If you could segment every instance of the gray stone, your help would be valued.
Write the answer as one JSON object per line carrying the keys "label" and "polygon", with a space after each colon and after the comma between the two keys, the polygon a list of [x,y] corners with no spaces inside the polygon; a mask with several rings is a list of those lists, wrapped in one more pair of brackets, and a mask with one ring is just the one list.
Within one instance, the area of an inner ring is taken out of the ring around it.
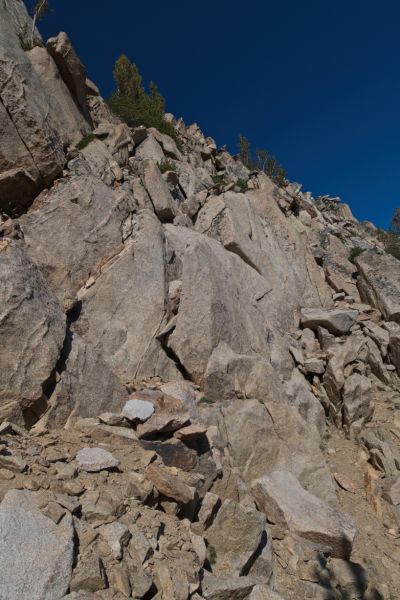
{"label": "gray stone", "polygon": [[73,327],[81,337],[102,356],[114,373],[123,381],[131,381],[159,375],[165,381],[182,379],[182,376],[171,359],[166,355],[157,336],[164,323],[166,308],[166,278],[164,256],[164,241],[162,229],[156,217],[144,209],[138,216],[136,233],[133,240],[125,245],[124,250],[103,269],[93,286],[83,292],[81,297],[82,303],[81,317]]}
{"label": "gray stone", "polygon": [[58,69],[52,58],[45,48],[35,47],[27,53],[32,66],[41,82],[43,89],[46,93],[51,110],[52,118],[65,145],[77,144],[82,138],[89,133],[90,129],[89,125],[76,105],[67,87],[61,77]]}
{"label": "gray stone", "polygon": [[144,165],[143,176],[143,183],[150,197],[156,214],[161,222],[165,222],[172,221],[176,213],[174,204],[174,200],[170,192],[167,184],[163,178],[159,169],[153,161],[147,160]]}
{"label": "gray stone", "polygon": [[324,410],[321,404],[311,391],[310,386],[302,374],[296,369],[294,369],[290,379],[285,385],[285,390],[289,400],[298,410],[300,414],[307,424],[309,428],[313,430],[317,440],[325,432],[325,415]]}
{"label": "gray stone", "polygon": [[64,426],[68,421],[78,418],[96,417],[104,410],[120,411],[128,396],[126,389],[122,383],[111,370],[109,366],[98,352],[74,333],[72,336],[68,336],[63,356],[66,356],[65,367],[49,401],[49,409],[46,413],[45,418],[47,425],[54,427]]}
{"label": "gray stone", "polygon": [[343,402],[343,408],[344,424],[349,428],[356,422],[361,426],[365,423],[371,420],[374,411],[373,392],[371,380],[364,376],[358,373],[354,373],[345,379],[342,396]]}
{"label": "gray stone", "polygon": [[264,511],[269,521],[310,541],[331,547],[332,556],[342,558],[349,558],[356,531],[355,524],[349,516],[332,508],[305,490],[299,483],[294,475],[286,471],[276,471],[253,482],[252,490],[259,509]]}
{"label": "gray stone", "polygon": [[6,494],[0,506],[0,560],[1,564],[0,597],[5,600],[57,600],[63,597],[69,586],[73,560],[73,529],[71,517],[66,516],[58,525],[41,513],[37,505],[37,495],[33,492],[12,490]]}
{"label": "gray stone", "polygon": [[103,183],[91,176],[63,180],[49,192],[44,192],[37,200],[41,208],[25,215],[19,220],[24,234],[27,253],[40,268],[52,289],[66,309],[70,308],[76,297],[77,292],[85,283],[105,263],[123,248],[122,225],[129,216],[133,207],[132,200],[124,194],[111,190]]}
{"label": "gray stone", "polygon": [[252,508],[242,506],[231,499],[226,499],[222,505],[213,523],[206,533],[207,544],[213,547],[216,553],[216,557],[212,567],[214,574],[229,574],[236,576],[246,574],[261,543],[266,523],[265,515]]}
{"label": "gray stone", "polygon": [[[47,186],[61,173],[65,160],[62,136],[57,129],[57,123],[54,119],[54,114],[45,90],[28,57],[23,50],[15,26],[15,6],[10,8],[10,3],[1,2],[0,7],[0,43],[2,58],[0,69],[0,115],[2,126],[0,161],[0,207],[10,213],[19,213],[32,201],[34,194]],[[12,182],[17,183],[14,189],[10,186]]]}
{"label": "gray stone", "polygon": [[99,527],[98,530],[100,535],[107,543],[111,550],[113,558],[119,561],[122,557],[122,553],[123,547],[126,547],[131,537],[131,534],[127,526],[119,522],[113,522]]}
{"label": "gray stone", "polygon": [[358,286],[362,300],[379,309],[388,321],[394,321],[400,324],[400,272],[397,259],[388,254],[381,254],[371,251],[369,252],[364,252],[355,259],[356,264],[359,270]]}
{"label": "gray stone", "polygon": [[142,160],[150,160],[156,163],[160,162],[166,159],[163,151],[160,145],[153,136],[149,135],[136,147],[135,154],[135,158]]}
{"label": "gray stone", "polygon": [[310,308],[305,308],[301,310],[301,321],[302,327],[309,328],[315,331],[319,326],[323,327],[335,335],[342,335],[349,332],[357,317],[359,311],[350,309],[336,309],[326,310]]}
{"label": "gray stone", "polygon": [[248,486],[253,480],[275,470],[289,470],[308,491],[325,501],[335,503],[336,497],[331,475],[319,447],[319,441],[312,434],[296,408],[287,404],[284,400],[280,402],[268,401],[261,403],[257,400],[237,400],[222,408],[223,424],[221,431],[224,436],[224,444],[228,447],[232,462]]}
{"label": "gray stone", "polygon": [[145,422],[151,417],[154,412],[154,406],[151,402],[144,400],[128,400],[122,410],[122,415],[131,421],[136,422]]}
{"label": "gray stone", "polygon": [[204,570],[204,575],[201,584],[202,595],[205,600],[243,600],[247,598],[257,582],[255,578],[249,577],[242,577],[222,576],[218,577]]}
{"label": "gray stone", "polygon": [[261,584],[257,584],[253,589],[249,597],[249,600],[284,600],[282,596],[276,592],[272,590],[269,586]]}
{"label": "gray stone", "polygon": [[94,448],[83,448],[77,452],[76,457],[79,469],[89,472],[97,472],[106,469],[115,468],[119,465],[119,461],[109,452],[101,448],[92,447]]}
{"label": "gray stone", "polygon": [[[35,403],[42,401],[43,387],[50,376],[58,360],[65,336],[65,317],[58,303],[37,268],[27,257],[14,241],[0,239],[0,333],[2,342],[0,346],[0,411],[6,408],[6,413],[1,413],[3,419],[7,417],[8,406],[14,419],[19,418],[22,422],[21,413],[22,405],[26,412],[27,422],[34,422],[34,417],[29,416],[30,409],[35,412]],[[11,407],[12,403],[16,406],[14,415]]]}
{"label": "gray stone", "polygon": [[195,496],[195,490],[182,481],[168,469],[163,467],[152,464],[146,470],[146,477],[150,480],[160,493],[181,503],[185,504],[193,500]]}
{"label": "gray stone", "polygon": [[86,120],[91,124],[91,117],[86,95],[86,71],[75,51],[68,36],[65,32],[61,32],[55,37],[48,39],[47,44],[47,49],[57,65],[60,72],[75,101],[79,107]]}

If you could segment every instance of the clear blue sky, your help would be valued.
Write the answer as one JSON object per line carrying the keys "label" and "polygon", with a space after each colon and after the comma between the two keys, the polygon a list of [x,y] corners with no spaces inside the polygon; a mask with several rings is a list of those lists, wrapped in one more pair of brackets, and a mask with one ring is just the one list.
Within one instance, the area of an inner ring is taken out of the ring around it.
{"label": "clear blue sky", "polygon": [[117,0],[51,0],[54,11],[41,22],[41,30],[46,38],[62,30],[67,31],[90,76],[99,86],[104,96],[109,95],[113,88],[112,67],[118,56],[124,52],[137,64],[146,82],[153,79],[167,100],[167,109],[190,123],[196,120],[207,135],[214,137],[219,145],[227,144],[231,151],[236,152],[238,133],[244,133],[256,147],[265,147],[275,154],[286,169],[290,179],[303,183],[303,189],[319,194],[338,195],[351,206],[357,218],[371,220],[381,227],[388,227],[393,210],[400,205],[400,2],[393,0],[370,1],[342,0],[249,0],[153,1]]}

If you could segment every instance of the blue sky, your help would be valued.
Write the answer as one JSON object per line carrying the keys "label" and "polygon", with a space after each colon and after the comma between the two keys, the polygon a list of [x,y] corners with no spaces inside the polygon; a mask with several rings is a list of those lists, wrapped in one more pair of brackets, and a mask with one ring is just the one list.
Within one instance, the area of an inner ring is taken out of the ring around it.
{"label": "blue sky", "polygon": [[118,56],[124,52],[137,64],[146,82],[153,79],[167,100],[167,109],[190,123],[196,120],[207,135],[214,137],[219,145],[227,144],[231,151],[236,152],[239,132],[246,135],[255,147],[264,147],[274,153],[286,169],[290,179],[303,183],[303,189],[319,194],[340,195],[360,220],[371,220],[380,227],[388,227],[394,209],[400,205],[399,175],[400,149],[400,3],[393,0],[370,1],[342,0],[262,0],[242,2],[236,0],[166,1],[104,0],[52,0],[53,11],[39,25],[46,38],[62,30],[67,31],[90,76],[99,86],[105,97],[113,90],[112,67]]}

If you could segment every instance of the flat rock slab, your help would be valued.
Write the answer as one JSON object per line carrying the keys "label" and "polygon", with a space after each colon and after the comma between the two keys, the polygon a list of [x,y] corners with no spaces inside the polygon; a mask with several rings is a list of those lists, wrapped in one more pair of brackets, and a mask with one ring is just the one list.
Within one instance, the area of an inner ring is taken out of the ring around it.
{"label": "flat rock slab", "polygon": [[308,308],[301,309],[301,324],[303,328],[308,328],[314,330],[316,330],[318,326],[323,327],[335,335],[342,335],[348,333],[355,322],[358,315],[358,311],[353,309],[330,309]]}
{"label": "flat rock slab", "polygon": [[73,558],[73,529],[71,517],[65,517],[58,526],[50,519],[41,513],[37,505],[37,494],[29,491],[12,490],[7,493],[0,506],[0,600],[59,600],[67,591],[71,575]]}
{"label": "flat rock slab", "polygon": [[249,597],[249,595],[256,583],[255,579],[247,576],[243,577],[217,577],[206,571],[204,571],[204,577],[201,584],[202,596],[205,600],[242,600]]}
{"label": "flat rock slab", "polygon": [[170,471],[165,468],[151,464],[146,470],[146,477],[151,481],[158,491],[168,497],[173,499],[179,503],[187,503],[193,500],[195,496],[195,490],[186,484]]}
{"label": "flat rock slab", "polygon": [[154,411],[154,406],[151,402],[144,400],[135,400],[128,400],[125,405],[122,411],[122,415],[132,422],[138,422],[142,423],[146,421],[153,415]]}
{"label": "flat rock slab", "polygon": [[243,570],[254,556],[258,549],[265,529],[266,521],[265,515],[254,508],[242,506],[232,499],[226,499],[222,505],[212,525],[207,531],[206,535],[208,544],[216,550],[216,559],[212,569],[215,574],[224,574],[229,573],[236,576],[240,576]]}
{"label": "flat rock slab", "polygon": [[302,487],[295,476],[289,472],[283,471],[275,471],[253,482],[252,491],[259,509],[265,512],[268,520],[273,523],[313,542],[330,547],[332,551],[332,556],[347,559],[350,555],[356,531],[356,527],[351,517],[330,507],[330,506],[311,494]]}
{"label": "flat rock slab", "polygon": [[96,472],[105,469],[110,469],[115,468],[119,465],[119,461],[109,452],[101,448],[96,447],[94,448],[83,448],[77,452],[76,457],[77,462],[80,469],[89,472]]}

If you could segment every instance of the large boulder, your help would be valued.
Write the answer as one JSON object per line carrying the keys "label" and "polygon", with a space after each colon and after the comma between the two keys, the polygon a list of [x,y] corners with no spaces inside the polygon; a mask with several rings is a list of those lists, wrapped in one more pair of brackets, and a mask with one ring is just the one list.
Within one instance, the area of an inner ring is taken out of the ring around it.
{"label": "large boulder", "polygon": [[164,327],[167,314],[166,296],[167,288],[165,260],[164,235],[160,223],[152,213],[144,210],[139,213],[135,226],[136,231],[133,238],[118,255],[103,268],[100,275],[89,289],[85,290],[81,297],[82,306],[80,318],[75,325],[76,332],[100,354],[122,381],[131,381],[137,378],[157,375],[162,376],[164,380],[178,380],[182,378],[173,361],[165,353],[157,336]]}
{"label": "large boulder", "polygon": [[128,220],[133,209],[133,200],[124,193],[111,190],[103,183],[91,176],[65,179],[48,192],[43,192],[34,204],[40,207],[21,217],[20,222],[24,235],[27,252],[40,268],[46,279],[62,305],[68,310],[75,301],[77,292],[85,283],[108,260],[122,250],[124,237],[123,224]]}
{"label": "large boulder", "polygon": [[46,93],[52,112],[53,121],[55,123],[65,145],[76,144],[90,131],[89,125],[77,107],[67,87],[61,77],[59,70],[51,57],[45,48],[37,46],[30,50],[27,54],[34,70],[38,76]]}
{"label": "large boulder", "polygon": [[358,287],[361,298],[366,302],[379,309],[388,321],[394,321],[400,324],[400,265],[399,260],[388,254],[379,254],[376,252],[371,251],[360,254],[356,259],[356,264],[359,270]]}
{"label": "large boulder", "polygon": [[56,37],[50,38],[47,42],[47,47],[48,51],[54,60],[73,98],[87,121],[91,124],[91,118],[86,95],[86,71],[75,51],[68,36],[65,32],[60,32]]}
{"label": "large boulder", "polygon": [[242,354],[258,354],[265,358],[269,358],[268,332],[270,328],[263,313],[269,288],[263,277],[234,254],[225,250],[218,242],[207,237],[184,228],[167,225],[165,229],[169,246],[181,268],[178,279],[182,279],[182,291],[175,329],[170,336],[168,344],[192,379],[197,382],[201,382],[209,359],[215,347],[221,342],[228,344],[234,352]]}
{"label": "large boulder", "polygon": [[30,410],[35,411],[35,404],[42,400],[44,386],[52,373],[58,360],[65,337],[65,317],[57,301],[37,268],[14,241],[0,240],[0,335],[2,341],[0,347],[0,420],[6,416],[8,409],[17,418],[22,419],[22,414],[27,415]]}
{"label": "large boulder", "polygon": [[266,521],[265,515],[254,508],[242,506],[231,499],[227,499],[222,505],[218,512],[213,524],[207,531],[206,536],[208,544],[214,548],[216,555],[215,563],[213,565],[213,574],[231,574],[235,576],[247,574],[256,553],[262,545],[262,540],[265,530]]}
{"label": "large boulder", "polygon": [[0,588],[0,597],[4,600],[60,600],[68,590],[74,556],[74,532],[71,515],[69,513],[57,524],[39,511],[38,504],[39,498],[35,492],[12,490],[6,494],[0,506],[0,561],[1,565]]}
{"label": "large boulder", "polygon": [[261,356],[235,353],[225,342],[220,342],[210,356],[204,376],[204,392],[207,398],[216,402],[222,402],[236,397],[255,398],[262,400],[281,400],[283,396],[283,389],[275,371],[270,362]]}
{"label": "large boulder", "polygon": [[[65,161],[62,138],[46,91],[43,86],[28,57],[21,47],[21,43],[16,30],[14,13],[9,11],[9,3],[2,2],[0,6],[0,46],[2,58],[0,66],[0,115],[1,119],[0,154],[0,208],[9,212],[21,212],[32,199],[36,191],[51,183],[61,172]],[[14,190],[10,185],[10,178],[18,183]]]}
{"label": "large boulder", "polygon": [[[154,210],[161,222],[165,222],[172,221],[176,212],[175,203],[166,182],[163,178],[159,169],[155,163],[151,160],[146,160],[144,165],[143,178],[143,184],[145,187],[153,204]],[[146,139],[144,143],[148,142]]]}
{"label": "large boulder", "polygon": [[352,546],[356,532],[355,524],[349,516],[334,509],[304,489],[293,474],[285,471],[276,471],[253,482],[252,491],[259,509],[264,511],[269,522],[273,523],[312,542],[331,548],[332,556],[348,559],[351,553]]}
{"label": "large boulder", "polygon": [[99,353],[81,339],[77,334],[68,335],[62,357],[62,368],[59,380],[49,400],[49,409],[46,414],[46,423],[52,427],[62,427],[70,418],[87,417],[95,417],[104,412],[112,412],[119,413],[128,398],[128,394],[125,388]]}
{"label": "large boulder", "polygon": [[359,311],[352,309],[334,309],[326,310],[315,308],[303,308],[301,311],[301,324],[303,328],[307,328],[315,330],[319,327],[323,327],[331,333],[338,335],[343,335],[349,332],[357,317]]}
{"label": "large boulder", "polygon": [[222,417],[221,430],[224,437],[224,443],[229,449],[232,461],[246,484],[250,485],[253,480],[275,470],[285,470],[291,472],[309,492],[327,502],[336,503],[336,497],[331,476],[325,462],[317,440],[310,432],[296,408],[283,401],[277,402],[270,401],[262,403],[257,400],[236,400],[221,409]]}
{"label": "large boulder", "polygon": [[389,322],[384,325],[385,329],[389,335],[389,355],[391,360],[395,366],[399,375],[400,375],[400,325],[393,322]]}
{"label": "large boulder", "polygon": [[296,320],[300,306],[322,305],[328,307],[332,305],[332,299],[329,288],[322,278],[314,259],[307,247],[306,239],[293,223],[284,217],[272,196],[263,192],[248,192],[244,194],[227,192],[221,196],[211,196],[201,210],[196,221],[196,230],[220,241],[226,249],[236,254],[245,262],[258,271],[265,279],[270,290],[267,297],[269,316],[276,324],[277,328],[288,330]]}

